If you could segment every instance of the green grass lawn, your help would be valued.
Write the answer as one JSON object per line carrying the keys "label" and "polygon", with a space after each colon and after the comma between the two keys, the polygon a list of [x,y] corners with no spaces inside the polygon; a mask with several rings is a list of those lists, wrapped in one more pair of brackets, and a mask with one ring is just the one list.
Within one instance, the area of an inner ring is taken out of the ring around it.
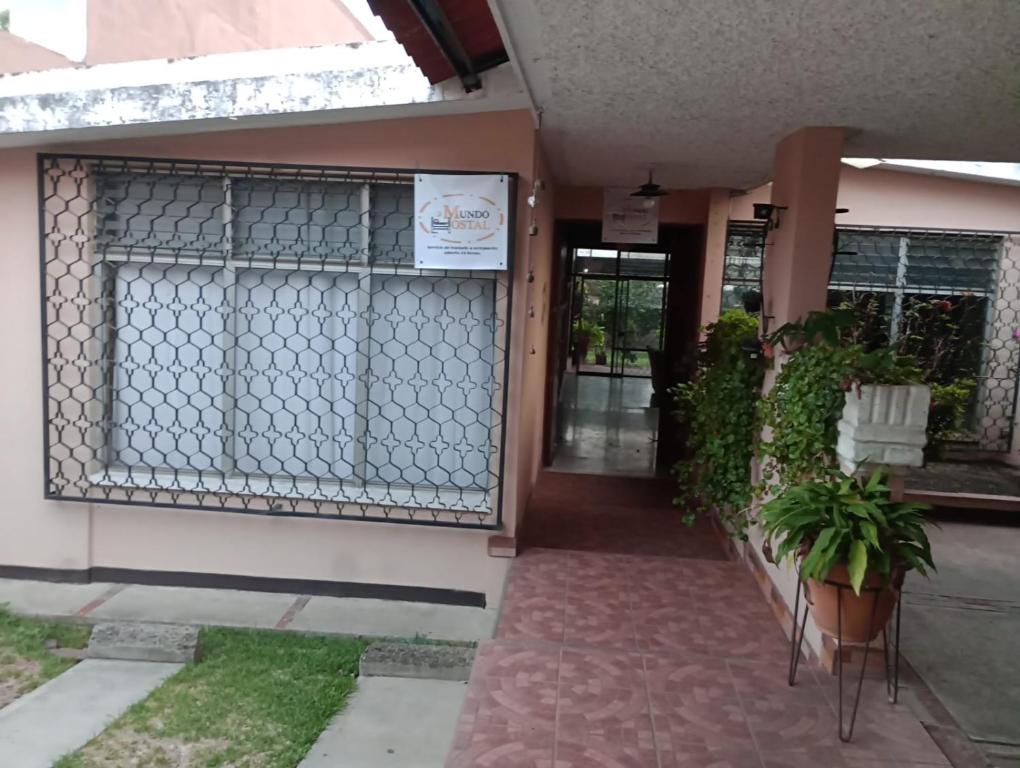
{"label": "green grass lawn", "polygon": [[53,768],[119,768],[123,766],[211,768],[295,768],[354,688],[360,655],[368,641],[256,630],[206,629],[201,634],[202,661],[184,668],[132,708],[86,746],[59,761]]}
{"label": "green grass lawn", "polygon": [[82,648],[87,644],[91,627],[63,623],[47,622],[15,616],[0,604],[0,707],[56,676],[74,664],[73,660],[55,655],[45,646],[48,640],[63,648]]}

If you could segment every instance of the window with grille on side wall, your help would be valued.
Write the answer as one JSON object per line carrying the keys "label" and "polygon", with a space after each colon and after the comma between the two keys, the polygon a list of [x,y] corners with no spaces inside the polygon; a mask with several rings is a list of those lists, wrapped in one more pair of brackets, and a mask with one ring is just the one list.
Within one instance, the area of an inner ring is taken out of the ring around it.
{"label": "window with grille on side wall", "polygon": [[418,270],[413,267],[413,187],[408,176],[207,165],[52,158],[42,168],[47,296],[49,483],[50,495],[259,511],[392,517],[491,525],[498,494],[507,292],[505,273]]}
{"label": "window with grille on side wall", "polygon": [[[932,386],[970,389],[965,414],[950,437],[958,446],[996,452],[1010,450],[1016,407],[1018,328],[1020,324],[1020,233],[901,229],[846,226],[837,228],[827,296],[828,307],[849,306],[856,310],[855,339],[867,345],[889,344],[919,359]],[[767,233],[759,223],[733,221],[729,225],[724,265],[721,310],[742,306],[745,295],[761,290],[761,271]]]}

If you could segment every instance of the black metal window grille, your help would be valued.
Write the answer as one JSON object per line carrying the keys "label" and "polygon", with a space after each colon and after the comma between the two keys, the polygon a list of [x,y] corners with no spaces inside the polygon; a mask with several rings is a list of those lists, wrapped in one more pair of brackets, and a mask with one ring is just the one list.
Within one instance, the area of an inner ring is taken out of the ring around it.
{"label": "black metal window grille", "polygon": [[[852,304],[869,320],[863,331],[871,341],[902,342],[906,333],[915,335],[908,343],[927,359],[939,359],[933,383],[946,387],[958,382],[974,382],[968,416],[955,438],[987,451],[1000,452],[1010,450],[1016,409],[1017,365],[1020,342],[1014,334],[1020,332],[1020,235],[1005,233],[839,227],[831,269],[828,305]],[[763,228],[752,223],[731,222],[724,265],[723,309],[741,305],[744,293],[759,290],[764,236]]]}
{"label": "black metal window grille", "polygon": [[749,223],[731,222],[728,229],[724,262],[723,285],[721,296],[721,310],[745,307],[745,297],[750,293],[756,293],[760,291],[761,270],[765,240],[764,227],[759,224]]}
{"label": "black metal window grille", "polygon": [[46,432],[46,495],[62,499],[496,528],[499,517],[511,276],[504,272],[418,270],[413,265],[413,175],[409,172],[41,154],[39,164]]}

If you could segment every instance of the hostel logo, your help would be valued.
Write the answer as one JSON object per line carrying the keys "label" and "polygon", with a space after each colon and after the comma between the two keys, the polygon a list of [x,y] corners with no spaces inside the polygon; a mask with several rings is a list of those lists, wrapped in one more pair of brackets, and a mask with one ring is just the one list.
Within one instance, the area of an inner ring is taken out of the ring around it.
{"label": "hostel logo", "polygon": [[490,239],[503,229],[506,223],[506,213],[496,201],[486,196],[470,193],[453,192],[434,196],[418,206],[417,217],[418,224],[423,232],[441,242],[458,245],[478,243]]}
{"label": "hostel logo", "polygon": [[451,174],[421,173],[415,175],[414,200],[414,244],[415,266],[420,269],[466,270],[506,270],[509,262],[510,176],[499,174]]}

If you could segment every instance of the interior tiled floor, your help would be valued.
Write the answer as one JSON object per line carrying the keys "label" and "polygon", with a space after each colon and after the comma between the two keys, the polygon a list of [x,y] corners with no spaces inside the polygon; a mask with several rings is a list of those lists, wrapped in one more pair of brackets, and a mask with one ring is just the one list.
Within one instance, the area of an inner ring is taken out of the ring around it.
{"label": "interior tiled floor", "polygon": [[[786,685],[788,642],[745,566],[722,559],[719,544],[694,531],[700,554],[691,549],[681,555],[645,554],[642,532],[631,554],[533,547],[514,562],[495,639],[481,644],[447,768],[527,768],[833,768],[949,765],[918,721],[901,705],[888,705],[877,689],[867,689],[854,741],[847,746],[837,739],[835,682],[804,663],[796,687]],[[549,498],[574,490],[574,505],[581,510],[620,505],[620,495],[634,497],[634,513],[656,505],[652,491],[643,497],[623,486],[615,493],[596,479],[589,490],[548,489],[564,479],[553,474],[542,481]],[[529,528],[542,524],[541,508],[530,509]],[[685,531],[663,527],[662,538],[681,538]],[[600,517],[594,514],[587,522],[598,529]],[[627,532],[615,528],[626,549]]]}
{"label": "interior tiled floor", "polygon": [[652,384],[649,378],[615,378],[577,374],[570,371],[565,375],[561,395],[559,441],[553,463],[554,470],[566,472],[607,473],[621,475],[651,476],[655,474],[656,434],[659,416],[658,409],[650,407]]}

